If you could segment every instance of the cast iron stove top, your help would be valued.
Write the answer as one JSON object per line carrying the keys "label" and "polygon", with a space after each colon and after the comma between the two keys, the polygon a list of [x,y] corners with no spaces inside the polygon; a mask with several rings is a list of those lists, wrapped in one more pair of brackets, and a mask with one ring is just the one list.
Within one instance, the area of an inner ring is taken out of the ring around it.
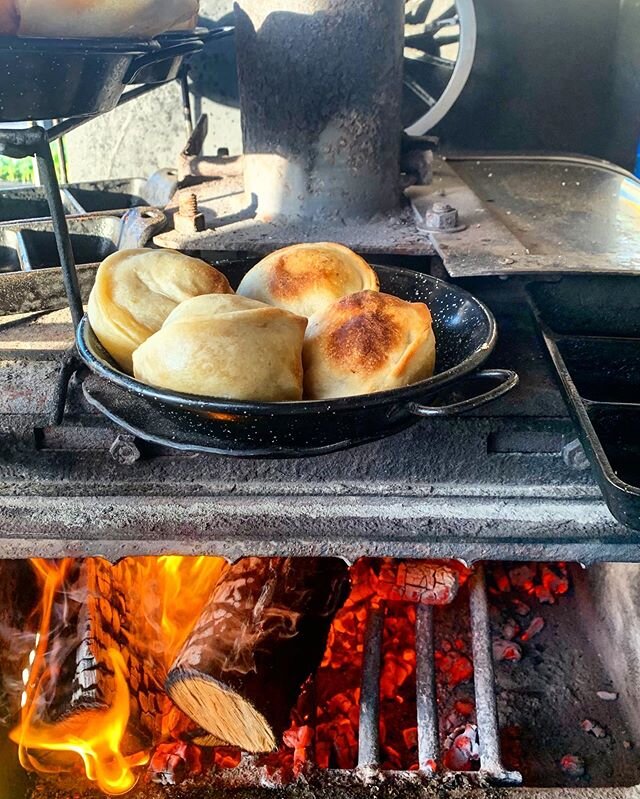
{"label": "cast iron stove top", "polygon": [[640,535],[615,521],[606,506],[584,457],[526,298],[524,278],[466,280],[465,286],[486,301],[497,317],[501,337],[489,365],[515,369],[521,377],[520,387],[499,401],[464,417],[425,421],[394,437],[344,452],[314,458],[284,461],[240,460],[211,455],[182,453],[149,445],[124,435],[91,409],[82,396],[82,379],[98,380],[79,373],[71,378],[62,425],[54,422],[59,373],[73,336],[67,311],[0,320],[0,544],[4,557],[79,555],[101,555],[114,560],[126,555],[210,553],[234,559],[243,555],[339,555],[351,560],[366,554],[402,557],[457,557],[471,562],[480,559],[549,559],[587,562],[636,560]]}

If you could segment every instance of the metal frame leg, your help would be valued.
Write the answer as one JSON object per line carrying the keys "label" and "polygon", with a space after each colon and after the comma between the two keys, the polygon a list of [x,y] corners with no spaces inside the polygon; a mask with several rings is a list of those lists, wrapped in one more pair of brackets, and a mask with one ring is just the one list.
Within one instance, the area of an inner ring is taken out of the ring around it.
{"label": "metal frame leg", "polygon": [[181,68],[177,79],[181,88],[183,113],[188,137],[192,136],[194,129],[193,115],[192,111],[190,92],[188,81],[189,69],[188,65],[184,64]]}
{"label": "metal frame leg", "polygon": [[380,760],[380,736],[379,731],[380,709],[380,684],[382,645],[384,622],[384,607],[374,607],[370,611],[365,634],[360,703],[358,768],[374,768],[379,766]]}
{"label": "metal frame leg", "polygon": [[84,314],[76,270],[76,266],[57,176],[49,142],[45,132],[42,128],[42,141],[36,146],[35,153],[52,218],[54,234],[60,259],[63,279],[74,326],[78,326]]}
{"label": "metal frame leg", "polygon": [[501,760],[498,719],[495,690],[495,682],[488,600],[485,586],[484,569],[479,565],[470,582],[470,602],[477,723],[480,748],[481,771],[494,781],[507,784],[521,784],[523,778],[519,772],[506,770]]}

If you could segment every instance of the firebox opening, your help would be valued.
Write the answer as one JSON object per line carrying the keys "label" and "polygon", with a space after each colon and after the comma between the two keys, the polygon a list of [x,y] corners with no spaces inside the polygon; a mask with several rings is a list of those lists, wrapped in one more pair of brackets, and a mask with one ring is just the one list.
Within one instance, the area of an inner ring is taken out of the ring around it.
{"label": "firebox opening", "polygon": [[[415,778],[421,784],[462,774],[473,783],[514,782],[518,773],[526,787],[626,787],[640,784],[640,704],[634,690],[640,671],[640,585],[638,564],[602,564],[585,569],[565,563],[489,563],[469,569],[458,563],[364,558],[349,568],[335,559],[246,558],[232,565],[219,558],[128,558],[115,565],[100,560],[0,561],[1,704],[3,729],[0,735],[1,796],[50,798],[125,793],[156,798],[170,785],[183,785],[189,796],[209,796],[208,791],[295,785],[298,778],[313,783],[338,778],[362,783],[362,765]],[[496,763],[489,763],[491,703],[497,712]]]}

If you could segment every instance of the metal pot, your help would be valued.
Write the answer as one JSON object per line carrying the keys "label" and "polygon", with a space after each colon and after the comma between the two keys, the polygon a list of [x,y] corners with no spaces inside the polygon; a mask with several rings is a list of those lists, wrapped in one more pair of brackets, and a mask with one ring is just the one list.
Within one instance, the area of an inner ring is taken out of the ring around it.
{"label": "metal pot", "polygon": [[[422,417],[448,416],[472,410],[505,394],[517,384],[518,376],[510,370],[477,370],[491,353],[496,341],[496,322],[486,306],[467,292],[430,276],[399,268],[376,266],[383,291],[409,301],[424,301],[431,310],[437,343],[436,372],[433,377],[406,387],[365,395],[332,400],[273,403],[236,401],[187,395],[146,385],[119,370],[98,340],[85,316],[77,331],[77,345],[81,357],[91,370],[104,379],[87,381],[85,391],[88,401],[119,425],[140,438],[183,450],[212,452],[245,457],[299,457],[347,448],[387,436],[413,425]],[[461,382],[463,378],[498,382],[488,391],[448,406],[429,405],[427,401],[444,388]],[[219,267],[236,287],[248,267],[236,264]]]}

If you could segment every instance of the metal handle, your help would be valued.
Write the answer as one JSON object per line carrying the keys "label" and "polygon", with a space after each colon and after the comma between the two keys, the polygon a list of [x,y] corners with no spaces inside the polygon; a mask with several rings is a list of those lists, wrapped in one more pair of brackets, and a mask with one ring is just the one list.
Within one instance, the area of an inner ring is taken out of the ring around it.
{"label": "metal handle", "polygon": [[235,33],[235,28],[232,26],[223,26],[221,27],[212,29],[200,28],[196,29],[195,34],[206,44],[212,41],[228,37]]}
{"label": "metal handle", "polygon": [[154,235],[162,231],[166,224],[167,218],[165,214],[157,208],[149,207],[135,207],[128,210],[122,218],[121,230],[117,245],[118,250],[124,250],[145,247]]}
{"label": "metal handle", "polygon": [[452,416],[478,408],[502,396],[512,390],[519,382],[519,377],[514,371],[502,369],[485,369],[468,376],[467,380],[491,379],[499,381],[498,385],[485,393],[459,402],[444,406],[427,406],[416,403],[409,403],[408,410],[413,414],[420,417],[432,417]]}
{"label": "metal handle", "polygon": [[204,46],[203,42],[198,38],[193,38],[181,43],[164,47],[160,49],[136,58],[131,64],[123,80],[126,85],[135,83],[140,74],[148,67],[155,64],[181,56],[191,55],[201,51]]}

